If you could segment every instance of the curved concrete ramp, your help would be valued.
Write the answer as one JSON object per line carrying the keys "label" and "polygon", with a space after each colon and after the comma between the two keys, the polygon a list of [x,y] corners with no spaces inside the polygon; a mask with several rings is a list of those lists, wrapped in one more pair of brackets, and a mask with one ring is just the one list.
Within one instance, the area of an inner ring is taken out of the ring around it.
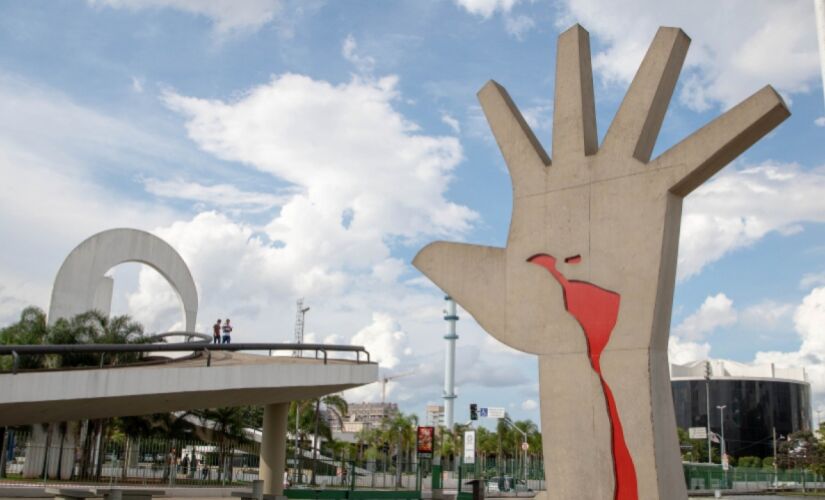
{"label": "curved concrete ramp", "polygon": [[312,398],[375,382],[378,377],[378,364],[331,360],[327,364],[311,358],[273,357],[242,353],[218,352],[212,354],[211,366],[206,367],[206,358],[189,359],[167,364],[116,368],[48,371],[0,375],[0,426],[137,415],[183,410],[229,406],[262,405]]}

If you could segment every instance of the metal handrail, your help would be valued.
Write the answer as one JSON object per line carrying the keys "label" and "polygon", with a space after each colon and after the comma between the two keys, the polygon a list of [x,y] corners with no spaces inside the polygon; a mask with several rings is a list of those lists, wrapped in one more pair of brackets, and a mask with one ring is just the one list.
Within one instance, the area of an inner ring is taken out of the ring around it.
{"label": "metal handrail", "polygon": [[[327,365],[329,352],[356,352],[356,363],[361,364],[361,353],[366,354],[366,362],[370,363],[370,355],[364,346],[298,343],[253,343],[211,344],[205,341],[192,342],[153,344],[51,344],[25,345],[0,345],[0,355],[11,355],[14,359],[13,373],[17,373],[19,357],[23,355],[33,355],[83,353],[107,354],[118,353],[171,352],[183,352],[204,353],[207,358],[207,366],[211,366],[211,352],[216,351],[293,351],[315,351],[317,360],[318,352],[323,354],[323,362]],[[172,332],[162,336],[181,335],[196,336],[188,332]],[[204,334],[196,334],[200,337]]]}

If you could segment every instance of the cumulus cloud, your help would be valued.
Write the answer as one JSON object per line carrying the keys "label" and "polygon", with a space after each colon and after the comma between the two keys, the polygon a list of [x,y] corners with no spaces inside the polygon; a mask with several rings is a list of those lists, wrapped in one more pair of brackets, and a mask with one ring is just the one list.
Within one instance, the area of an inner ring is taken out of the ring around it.
{"label": "cumulus cloud", "polygon": [[819,126],[820,127],[825,127],[825,116],[824,116],[816,119],[815,120],[815,125]]}
{"label": "cumulus cloud", "polygon": [[455,3],[471,14],[480,16],[484,18],[489,18],[496,12],[509,13],[513,7],[520,0],[455,0]]}
{"label": "cumulus cloud", "polygon": [[538,402],[533,399],[525,399],[521,404],[521,409],[527,411],[533,411],[539,408]]}
{"label": "cumulus cloud", "polygon": [[[397,78],[365,79],[356,77],[347,83],[336,85],[295,74],[274,76],[269,83],[252,89],[236,102],[211,101],[169,93],[164,97],[168,105],[188,118],[187,129],[190,137],[203,149],[225,160],[240,162],[269,173],[304,190],[284,206],[280,217],[270,224],[267,231],[273,239],[294,242],[313,240],[308,233],[326,232],[327,236],[357,242],[359,255],[376,251],[386,254],[385,238],[391,236],[414,239],[422,235],[467,233],[477,215],[466,207],[448,202],[444,196],[451,172],[462,158],[461,146],[455,138],[431,136],[420,133],[420,128],[392,108],[397,95]],[[352,215],[348,229],[339,224],[345,209]]]}
{"label": "cumulus cloud", "polygon": [[[201,295],[201,318],[232,317],[238,339],[284,341],[291,339],[295,299],[304,295],[313,309],[307,314],[307,331],[315,340],[364,343],[386,367],[405,369],[418,363],[408,352],[427,345],[427,337],[406,338],[406,331],[428,332],[439,320],[437,296],[432,289],[407,282],[411,266],[393,255],[395,249],[440,236],[467,234],[478,216],[466,207],[452,203],[445,197],[454,167],[462,160],[462,149],[456,138],[427,134],[394,108],[400,97],[396,78],[355,77],[339,85],[288,73],[241,93],[235,101],[206,100],[167,91],[163,102],[183,116],[188,134],[201,149],[239,167],[258,170],[282,188],[272,195],[260,190],[245,191],[231,185],[198,183],[181,179],[145,181],[147,189],[157,196],[187,198],[205,207],[198,215],[156,228],[154,232],[169,241],[189,264]],[[163,310],[159,292],[164,285],[161,278],[146,270],[130,298],[140,319],[160,330],[179,317],[151,314]],[[400,351],[392,347],[400,335],[407,339]],[[248,207],[264,210],[253,218],[246,217]],[[365,389],[364,396],[374,397],[374,389]],[[226,203],[209,203],[215,198],[226,198]]]}
{"label": "cumulus cloud", "polygon": [[755,362],[763,364],[774,363],[780,367],[798,368],[802,367],[806,369],[814,394],[815,398],[821,400],[825,395],[825,339],[825,287],[819,287],[812,290],[795,310],[794,317],[795,330],[801,342],[798,350],[791,352],[758,352],[755,357]]}
{"label": "cumulus cloud", "polygon": [[711,346],[706,342],[694,342],[684,340],[675,335],[671,334],[669,339],[668,352],[670,363],[679,364],[686,364],[695,361],[709,359]]}
{"label": "cumulus cloud", "polygon": [[234,0],[87,0],[92,6],[127,9],[135,11],[149,9],[172,9],[192,14],[206,17],[213,23],[215,32],[221,35],[244,31],[256,31],[273,20],[278,15],[282,8],[282,0],[245,0],[241,2]]}
{"label": "cumulus cloud", "polygon": [[693,40],[686,64],[686,73],[679,98],[683,104],[700,111],[716,105],[728,108],[770,82],[786,95],[811,91],[818,73],[818,61],[812,1],[792,0],[778,4],[770,0],[732,0],[721,3],[710,0],[686,3],[662,2],[654,0],[633,0],[629,2],[617,2],[606,0],[566,0],[563,14],[558,23],[563,29],[577,21],[587,28],[605,47],[593,56],[594,71],[606,82],[625,84],[631,80],[658,26],[681,26]]}
{"label": "cumulus cloud", "polygon": [[803,229],[803,223],[825,222],[825,197],[820,196],[825,190],[825,168],[804,169],[795,164],[782,164],[767,162],[758,165],[726,170],[691,194],[684,202],[677,276],[682,280],[699,273],[705,266],[738,249],[752,245],[770,233],[793,234]]}
{"label": "cumulus cloud", "polygon": [[407,344],[407,334],[401,330],[399,325],[390,315],[383,313],[373,313],[372,323],[359,331],[351,338],[352,345],[363,345],[370,352],[371,358],[385,368],[395,368],[400,362],[403,355],[412,355],[412,351]]}
{"label": "cumulus cloud", "polygon": [[729,326],[737,322],[737,313],[733,306],[733,302],[723,293],[719,293],[715,295],[707,297],[698,310],[684,319],[681,323],[674,328],[673,334],[684,339],[693,341],[701,339],[720,327]]}

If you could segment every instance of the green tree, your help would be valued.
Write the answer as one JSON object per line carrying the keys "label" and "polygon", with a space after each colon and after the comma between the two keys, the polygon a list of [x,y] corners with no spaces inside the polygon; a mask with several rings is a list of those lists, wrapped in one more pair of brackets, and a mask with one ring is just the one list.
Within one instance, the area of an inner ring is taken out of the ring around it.
{"label": "green tree", "polygon": [[[47,325],[45,312],[34,306],[29,306],[22,311],[18,322],[0,329],[0,345],[32,345],[48,343],[49,329]],[[44,368],[46,364],[46,356],[38,355],[28,355],[19,357],[19,369],[31,369]],[[0,359],[0,368],[4,371],[11,371],[13,359],[5,356]]]}

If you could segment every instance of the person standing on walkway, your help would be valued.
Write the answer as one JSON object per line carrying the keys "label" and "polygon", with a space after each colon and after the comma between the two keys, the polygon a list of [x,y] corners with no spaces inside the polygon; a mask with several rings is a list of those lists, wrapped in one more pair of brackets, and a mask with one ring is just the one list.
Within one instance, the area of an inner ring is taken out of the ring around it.
{"label": "person standing on walkway", "polygon": [[221,319],[218,319],[216,323],[213,326],[213,343],[216,344],[220,344],[221,342]]}
{"label": "person standing on walkway", "polygon": [[231,319],[227,318],[224,324],[222,329],[223,333],[222,342],[223,344],[227,344],[231,343],[231,333],[233,329],[230,324],[230,320]]}

